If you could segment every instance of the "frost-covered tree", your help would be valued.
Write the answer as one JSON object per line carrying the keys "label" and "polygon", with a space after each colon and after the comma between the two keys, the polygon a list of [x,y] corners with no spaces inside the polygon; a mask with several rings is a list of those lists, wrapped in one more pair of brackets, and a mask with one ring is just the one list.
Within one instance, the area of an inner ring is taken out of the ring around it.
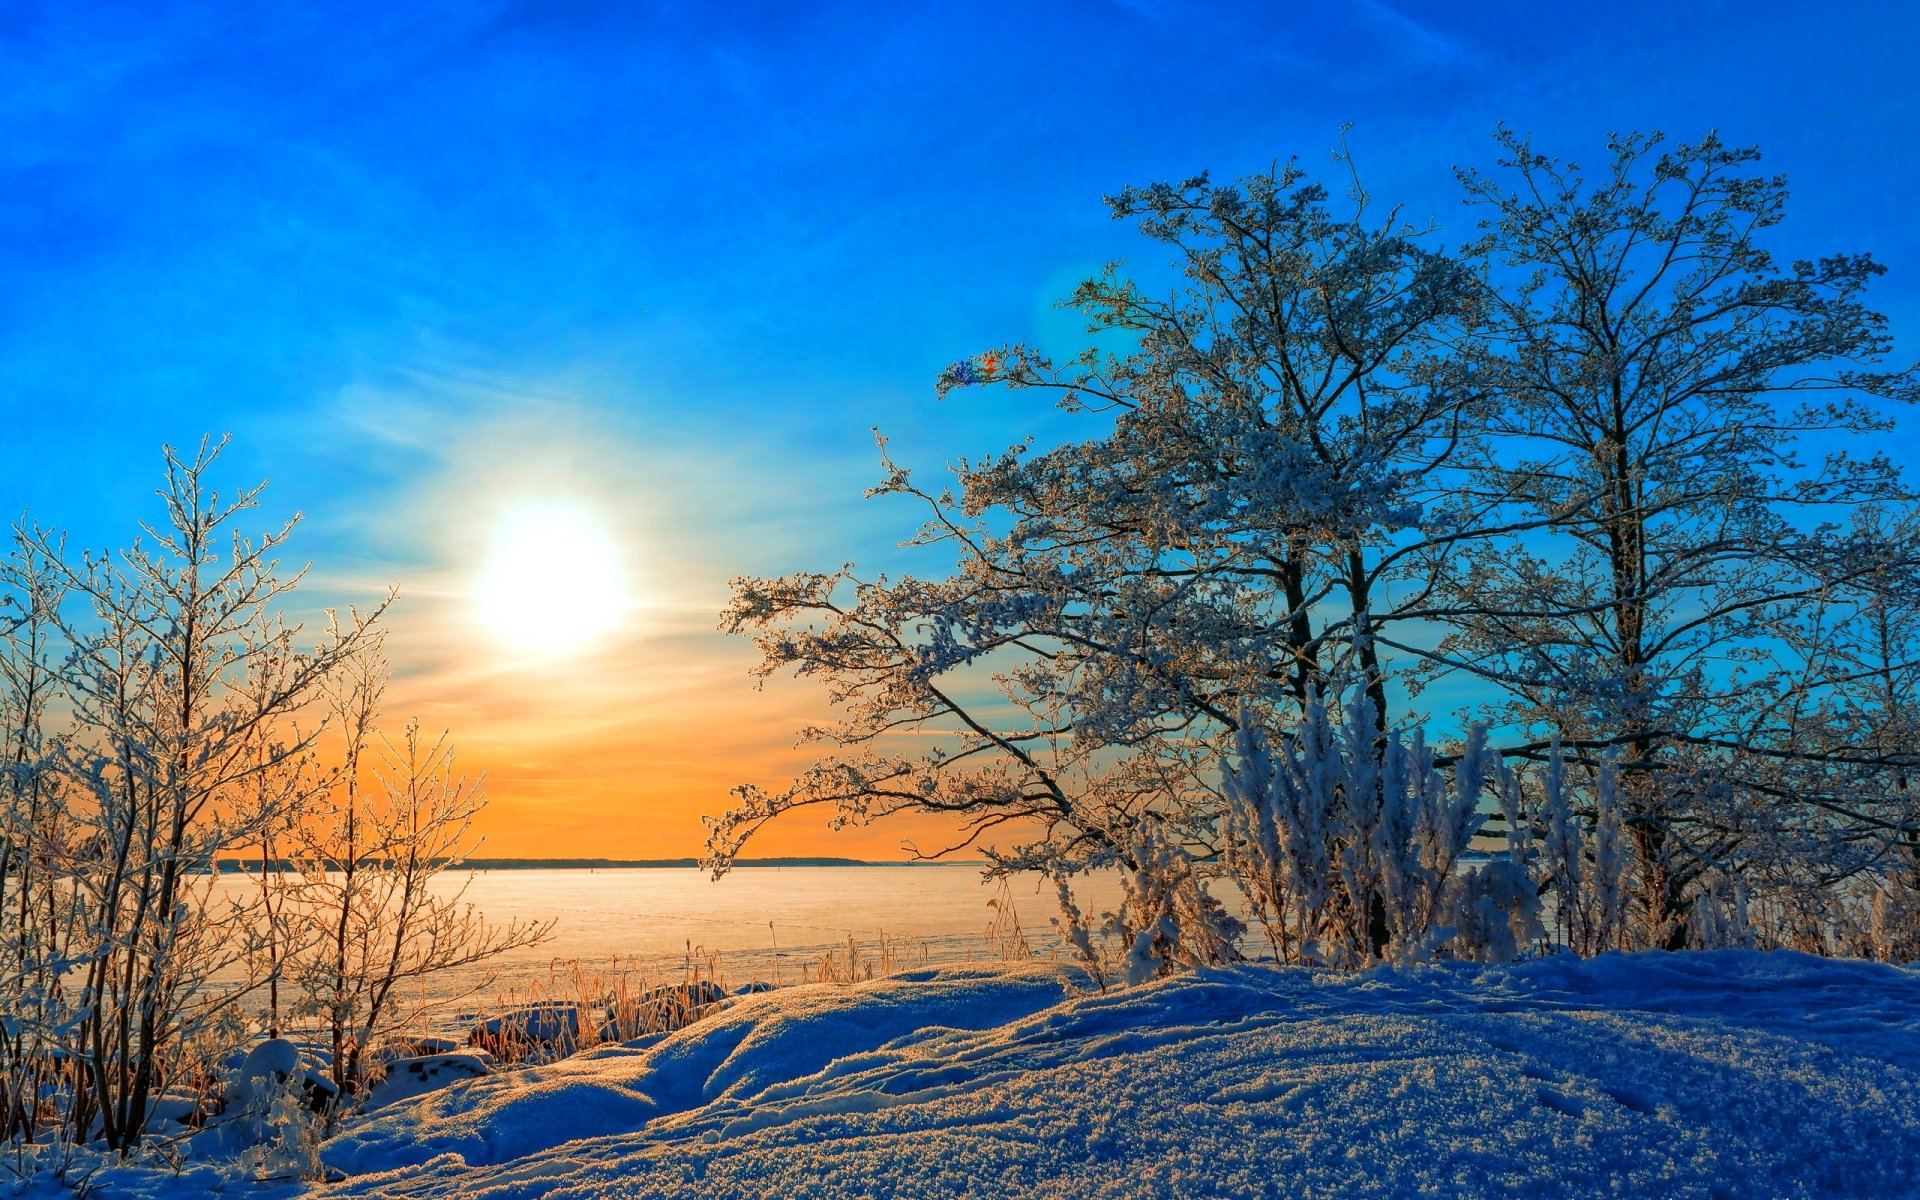
{"label": "frost-covered tree", "polygon": [[[1847,798],[1858,808],[1827,813],[1852,841],[1870,848],[1871,859],[1856,875],[1855,897],[1863,891],[1872,916],[1869,937],[1854,947],[1894,961],[1920,961],[1920,564],[1904,557],[1896,567],[1867,575],[1856,589],[1858,604],[1843,623],[1832,654],[1835,697],[1826,705],[1827,745],[1843,749],[1836,757],[1852,778]],[[1908,508],[1896,521],[1871,510],[1858,521],[1877,544],[1920,549],[1920,513]]]}
{"label": "frost-covered tree", "polygon": [[[1111,433],[1037,455],[1024,446],[959,471],[961,515],[1011,514],[1010,560],[1070,573],[1103,645],[1125,646],[1138,629],[1168,647],[1158,656],[1152,641],[1127,657],[1171,680],[1172,702],[1145,696],[1153,711],[1191,709],[1199,691],[1214,722],[1229,724],[1234,701],[1282,693],[1295,716],[1338,675],[1367,692],[1383,728],[1392,718],[1372,630],[1391,625],[1427,598],[1428,564],[1475,522],[1450,507],[1455,461],[1477,433],[1479,403],[1450,358],[1471,327],[1478,294],[1462,266],[1427,245],[1432,233],[1403,223],[1396,209],[1375,222],[1356,180],[1343,213],[1293,165],[1225,187],[1200,178],[1127,190],[1108,200],[1116,218],[1137,219],[1145,236],[1173,250],[1183,282],[1163,298],[1111,270],[1079,286],[1070,303],[1090,317],[1090,332],[1125,335],[1134,352],[1057,364],[1017,344],[955,364],[940,389],[991,383],[1055,393],[1070,412],[1114,411]],[[1181,617],[1207,622],[1200,637],[1181,631]]]}
{"label": "frost-covered tree", "polygon": [[[463,898],[466,886],[447,875],[476,845],[469,826],[485,803],[480,781],[455,774],[453,748],[446,734],[426,738],[416,721],[407,723],[398,743],[388,741],[375,727],[388,677],[378,638],[362,642],[330,682],[326,702],[341,756],[325,800],[308,811],[292,833],[300,879],[288,911],[294,953],[287,972],[301,995],[302,1014],[318,1017],[330,1050],[333,1078],[344,1099],[358,1095],[372,1070],[372,1055],[381,1040],[416,1023],[424,1011],[408,989],[425,977],[472,966],[547,938],[552,922],[487,923]],[[471,988],[483,988],[489,980],[477,978]]]}
{"label": "frost-covered tree", "polygon": [[[60,538],[37,527],[17,529],[12,554],[0,562],[0,1139],[99,1142],[127,1154],[143,1139],[162,1093],[217,1090],[220,1059],[250,1036],[263,997],[270,1036],[289,1018],[323,1016],[343,1082],[363,1079],[370,1042],[417,1011],[397,994],[424,974],[473,963],[541,936],[543,925],[489,926],[439,878],[468,849],[467,828],[483,802],[478,786],[454,774],[448,739],[424,739],[412,724],[396,746],[372,729],[385,676],[378,621],[392,595],[369,611],[350,610],[307,647],[281,611],[304,572],[282,570],[276,557],[298,518],[254,539],[234,528],[259,503],[260,487],[222,499],[207,482],[224,443],[204,442],[191,459],[167,450],[162,519],[125,551],[69,559]],[[216,855],[258,853],[262,870],[252,900],[214,902]]]}
{"label": "frost-covered tree", "polygon": [[116,556],[87,554],[77,566],[64,561],[50,535],[36,535],[35,547],[78,603],[53,615],[69,657],[61,676],[72,727],[59,746],[58,767],[75,794],[68,808],[76,828],[64,863],[82,927],[70,950],[74,1016],[71,1050],[79,1071],[68,1121],[71,1134],[124,1151],[142,1139],[153,1102],[179,1069],[182,1049],[200,1030],[232,1013],[239,994],[213,985],[213,976],[243,953],[242,915],[206,903],[215,856],[225,847],[251,844],[300,799],[295,776],[264,796],[259,785],[274,767],[306,752],[311,737],[282,739],[289,720],[365,633],[365,625],[348,626],[312,652],[299,652],[277,606],[301,575],[282,572],[275,556],[294,522],[252,539],[234,530],[235,521],[258,504],[259,487],[222,499],[206,482],[223,443],[205,442],[191,459],[167,451],[163,522],[142,526],[146,536]]}
{"label": "frost-covered tree", "polygon": [[756,638],[763,676],[789,670],[824,681],[843,718],[806,734],[834,749],[784,791],[738,788],[735,808],[713,821],[710,855],[721,868],[762,823],[796,807],[828,805],[839,822],[862,822],[903,809],[954,815],[969,842],[994,829],[1037,837],[990,852],[998,866],[1065,872],[1111,862],[1138,871],[1144,847],[1212,858],[1219,851],[1220,761],[1245,711],[1297,719],[1314,695],[1349,687],[1366,696],[1380,730],[1395,720],[1373,633],[1424,607],[1453,544],[1481,528],[1469,508],[1447,502],[1455,460],[1482,422],[1448,351],[1472,323],[1478,292],[1469,275],[1393,212],[1377,217],[1357,189],[1342,206],[1290,164],[1228,186],[1201,178],[1122,191],[1108,205],[1174,254],[1181,281],[1161,297],[1111,271],[1080,286],[1069,303],[1129,348],[1059,363],[1018,344],[971,357],[946,370],[938,389],[994,384],[1050,396],[1088,422],[1088,437],[1043,452],[1026,443],[979,462],[961,462],[952,489],[928,492],[894,464],[876,493],[914,496],[932,514],[917,543],[956,559],[944,578],[861,579],[853,570],[740,580],[722,628]]}
{"label": "frost-covered tree", "polygon": [[[1871,402],[1916,398],[1916,373],[1874,369],[1890,347],[1885,321],[1863,299],[1880,267],[1862,255],[1780,265],[1763,244],[1782,214],[1784,187],[1714,139],[1662,153],[1659,138],[1621,137],[1593,180],[1504,133],[1500,169],[1460,179],[1488,220],[1457,260],[1355,190],[1343,208],[1289,166],[1225,187],[1200,179],[1124,191],[1109,204],[1174,253],[1180,280],[1164,297],[1111,271],[1079,287],[1071,302],[1120,348],[1060,362],[1017,344],[955,362],[937,389],[992,385],[1051,394],[1087,424],[1083,438],[959,462],[949,487],[929,490],[889,459],[878,493],[914,497],[931,515],[914,544],[952,560],[950,573],[889,579],[843,570],[739,581],[722,627],[758,641],[763,677],[787,670],[824,682],[839,718],[804,732],[828,751],[786,789],[736,788],[734,808],[711,821],[710,862],[721,870],[757,828],[793,808],[827,806],[841,824],[908,810],[954,817],[966,845],[992,832],[994,869],[1219,871],[1235,802],[1222,792],[1238,736],[1255,727],[1293,754],[1314,734],[1313,701],[1369,715],[1364,789],[1333,788],[1311,852],[1334,865],[1366,857],[1385,763],[1421,721],[1410,700],[1462,682],[1495,701],[1463,715],[1508,762],[1553,762],[1496,791],[1525,870],[1474,875],[1479,954],[1547,893],[1558,940],[1579,949],[1787,940],[1785,907],[1803,907],[1831,944],[1840,889],[1889,879],[1912,845],[1904,692],[1915,655],[1892,603],[1916,562],[1912,536],[1847,522],[1858,509],[1905,521],[1913,506],[1886,459],[1836,449],[1891,427]],[[1333,920],[1375,960],[1396,944],[1391,896],[1416,874],[1410,861],[1312,876],[1303,857],[1276,898],[1317,897],[1289,923]],[[1878,620],[1884,670],[1859,665]],[[1099,922],[1068,914],[1083,955]],[[1874,911],[1894,914],[1904,893],[1887,883]]]}
{"label": "frost-covered tree", "polygon": [[59,745],[48,712],[59,700],[62,647],[56,630],[66,586],[45,549],[28,538],[15,536],[9,556],[0,563],[0,831],[0,1138],[33,1141],[58,1121],[49,1121],[40,1100],[62,1079],[63,1035],[74,1017],[74,995],[62,980],[81,929],[71,887],[61,869],[76,836],[64,778],[54,769]]}
{"label": "frost-covered tree", "polygon": [[1766,245],[1785,208],[1784,180],[1755,173],[1756,151],[1729,148],[1713,137],[1668,149],[1657,135],[1616,137],[1595,172],[1538,153],[1523,139],[1503,131],[1498,170],[1461,172],[1470,202],[1488,214],[1469,253],[1486,270],[1489,332],[1477,355],[1478,383],[1498,394],[1475,486],[1509,513],[1551,521],[1551,535],[1476,544],[1456,562],[1442,667],[1470,662],[1514,697],[1494,718],[1559,740],[1593,767],[1598,749],[1616,747],[1622,829],[1635,857],[1642,942],[1679,947],[1708,877],[1738,875],[1749,852],[1782,842],[1806,811],[1791,765],[1824,773],[1836,754],[1799,736],[1792,716],[1824,687],[1772,666],[1781,627],[1806,621],[1834,591],[1885,569],[1889,546],[1846,533],[1844,513],[1860,504],[1904,502],[1894,470],[1867,440],[1892,426],[1857,397],[1920,398],[1915,372],[1871,369],[1891,348],[1886,320],[1866,306],[1865,289],[1884,269],[1863,253],[1781,264]]}
{"label": "frost-covered tree", "polygon": [[1920,756],[1920,511],[1875,505],[1856,512],[1845,535],[1848,547],[1820,605],[1797,609],[1777,624],[1773,670],[1785,681],[1774,708],[1749,718],[1755,753],[1740,773],[1740,783],[1774,814],[1775,836],[1747,851],[1740,865],[1756,935],[1768,943],[1822,952],[1843,950],[1904,959],[1920,957],[1920,800],[1914,792]]}

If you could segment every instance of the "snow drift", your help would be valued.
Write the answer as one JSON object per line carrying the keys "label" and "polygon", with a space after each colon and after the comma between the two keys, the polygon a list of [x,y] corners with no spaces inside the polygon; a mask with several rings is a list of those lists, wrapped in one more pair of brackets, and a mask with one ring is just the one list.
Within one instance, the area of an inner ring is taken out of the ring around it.
{"label": "snow drift", "polygon": [[1255,966],[1207,970],[1101,996],[1063,965],[932,970],[846,987],[816,985],[757,995],[680,1032],[531,1070],[468,1081],[380,1112],[324,1149],[347,1195],[440,1197],[1001,1196],[1905,1196],[1920,1189],[1920,971],[1786,953],[1719,952],[1546,959],[1491,969],[1463,963],[1341,976]]}

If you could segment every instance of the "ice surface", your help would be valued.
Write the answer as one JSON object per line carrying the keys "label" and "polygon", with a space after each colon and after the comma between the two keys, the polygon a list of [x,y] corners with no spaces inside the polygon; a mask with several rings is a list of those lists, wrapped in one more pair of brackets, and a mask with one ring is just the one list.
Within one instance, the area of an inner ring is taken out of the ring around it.
{"label": "ice surface", "polygon": [[[454,1013],[496,1009],[512,996],[522,1002],[573,999],[568,980],[555,980],[556,964],[576,960],[602,972],[616,967],[636,973],[635,987],[682,982],[693,968],[711,972],[735,989],[756,982],[796,983],[813,960],[855,938],[864,957],[878,958],[881,938],[893,945],[898,966],[973,960],[993,953],[987,934],[998,885],[983,885],[978,865],[924,865],[889,867],[758,867],[738,869],[716,882],[700,869],[544,869],[450,872],[434,881],[443,894],[467,884],[464,898],[491,920],[556,921],[553,939],[478,966],[437,974],[423,982],[426,998],[447,1001],[441,1032],[466,1034]],[[1040,942],[1049,936],[1048,917],[1058,914],[1053,889],[1023,878],[1010,889],[1028,937]],[[1090,914],[1115,907],[1120,901],[1119,877],[1110,871],[1083,878],[1074,885]],[[223,875],[213,882],[215,902],[244,898],[257,883],[242,875]]]}

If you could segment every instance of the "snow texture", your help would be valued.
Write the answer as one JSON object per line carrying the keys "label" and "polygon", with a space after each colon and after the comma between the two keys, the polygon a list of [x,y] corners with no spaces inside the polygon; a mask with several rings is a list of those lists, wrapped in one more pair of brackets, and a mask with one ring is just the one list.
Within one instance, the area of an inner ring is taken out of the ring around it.
{"label": "snow texture", "polygon": [[372,1087],[364,1105],[365,1110],[371,1111],[438,1090],[458,1081],[482,1077],[494,1073],[494,1057],[483,1052],[439,1052],[396,1059],[386,1065],[384,1074]]}
{"label": "snow texture", "polygon": [[1775,951],[1553,958],[1497,968],[1457,964],[1341,976],[1263,967],[1215,968],[1108,995],[1084,994],[1066,967],[931,970],[845,988],[822,984],[755,996],[667,1038],[474,1081],[387,1109],[325,1148],[349,1195],[407,1197],[1036,1196],[1908,1196],[1920,1189],[1920,971]]}
{"label": "snow texture", "polygon": [[251,1047],[236,1072],[229,1102],[232,1107],[245,1107],[259,1092],[277,1090],[283,1082],[302,1068],[299,1049],[293,1042],[283,1038],[271,1038]]}
{"label": "snow texture", "polygon": [[1457,962],[1340,975],[1258,965],[1207,969],[1100,995],[1065,964],[931,969],[852,986],[813,985],[748,996],[679,1032],[599,1049],[547,1066],[474,1078],[380,1109],[323,1147],[324,1163],[347,1178],[330,1185],[245,1185],[198,1161],[179,1174],[119,1169],[101,1181],[105,1194],[165,1200],[206,1193],[449,1198],[778,1197],[1693,1197],[1904,1197],[1920,1195],[1920,970],[1778,952],[1727,951],[1548,958],[1493,967]]}

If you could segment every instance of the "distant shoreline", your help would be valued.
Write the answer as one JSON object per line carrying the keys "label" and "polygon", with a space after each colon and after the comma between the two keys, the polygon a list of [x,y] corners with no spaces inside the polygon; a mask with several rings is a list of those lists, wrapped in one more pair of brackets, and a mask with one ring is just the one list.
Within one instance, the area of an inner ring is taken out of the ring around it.
{"label": "distant shoreline", "polygon": [[[447,869],[477,871],[556,869],[686,869],[700,867],[700,859],[689,857],[635,860],[583,858],[472,858],[449,864]],[[839,857],[771,857],[735,860],[733,868],[780,867],[821,868],[826,867],[864,867],[987,866],[983,860],[965,860],[929,862],[924,860],[878,861]],[[216,869],[223,874],[258,872],[261,865],[259,860],[223,858],[216,861]],[[292,870],[296,864],[282,861],[279,869]]]}

